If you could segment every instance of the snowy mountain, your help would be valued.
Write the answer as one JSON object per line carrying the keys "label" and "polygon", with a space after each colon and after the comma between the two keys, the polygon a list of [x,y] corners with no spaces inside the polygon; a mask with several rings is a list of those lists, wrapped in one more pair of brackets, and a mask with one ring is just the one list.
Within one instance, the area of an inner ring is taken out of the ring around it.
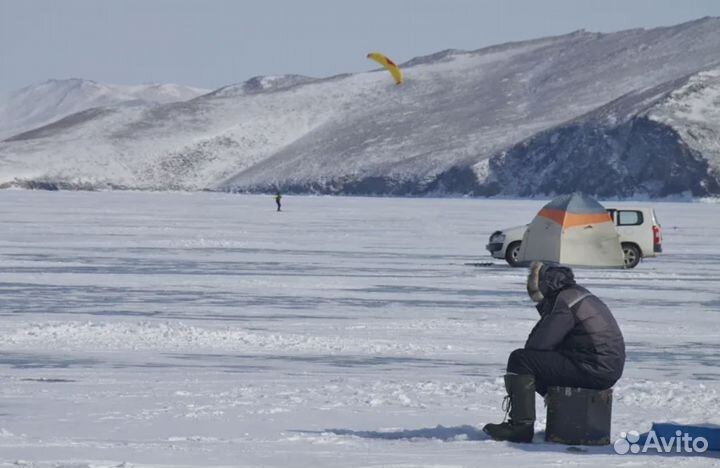
{"label": "snowy mountain", "polygon": [[318,79],[294,75],[255,78],[185,101],[151,107],[113,106],[91,109],[0,142],[0,184],[20,186],[263,191],[277,188],[295,192],[411,194],[435,193],[532,195],[565,192],[578,188],[603,196],[664,195],[689,191],[697,195],[719,193],[717,100],[720,40],[720,18],[705,18],[673,27],[637,29],[608,34],[579,31],[566,35],[500,45],[473,51],[448,50],[402,63],[406,83],[397,87],[383,70]]}
{"label": "snowy mountain", "polygon": [[64,80],[51,80],[24,88],[10,95],[0,102],[0,138],[6,138],[12,135],[45,125],[72,114],[92,108],[122,104],[138,105],[161,104],[187,100],[208,92],[208,90],[170,84],[156,84],[132,86],[106,85],[87,80],[77,79],[66,79]]}
{"label": "snowy mountain", "polygon": [[639,194],[660,197],[687,192],[695,196],[720,195],[720,67],[709,70],[644,91],[630,93],[595,111],[532,137],[490,159],[484,165],[488,176],[474,188],[476,193],[522,195],[549,194],[578,190],[590,192],[602,197],[623,197]]}

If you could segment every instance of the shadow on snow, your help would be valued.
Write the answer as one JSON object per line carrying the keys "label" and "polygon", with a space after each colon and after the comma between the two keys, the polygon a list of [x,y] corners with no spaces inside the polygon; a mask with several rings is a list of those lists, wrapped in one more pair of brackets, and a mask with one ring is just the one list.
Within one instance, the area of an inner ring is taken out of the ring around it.
{"label": "shadow on snow", "polygon": [[489,436],[476,427],[467,425],[452,427],[446,427],[439,425],[433,428],[409,429],[393,431],[359,431],[347,429],[326,429],[321,431],[301,430],[296,430],[290,431],[299,433],[320,435],[327,434],[332,434],[342,436],[348,436],[366,439],[397,440],[406,440],[429,439],[445,441],[457,441],[470,440],[475,441],[486,440],[490,440]]}

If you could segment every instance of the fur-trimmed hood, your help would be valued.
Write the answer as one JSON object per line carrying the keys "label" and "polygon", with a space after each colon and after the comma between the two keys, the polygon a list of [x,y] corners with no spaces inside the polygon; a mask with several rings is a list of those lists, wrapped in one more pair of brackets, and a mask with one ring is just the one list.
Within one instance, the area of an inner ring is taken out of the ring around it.
{"label": "fur-trimmed hood", "polygon": [[538,303],[543,300],[544,296],[540,288],[540,283],[541,269],[545,266],[542,262],[534,261],[530,264],[527,280],[527,291],[529,296],[534,302]]}
{"label": "fur-trimmed hood", "polygon": [[547,265],[535,260],[530,266],[527,281],[527,290],[530,297],[534,302],[539,303],[545,298],[554,296],[561,290],[576,284],[574,279],[574,275],[571,269],[567,267]]}

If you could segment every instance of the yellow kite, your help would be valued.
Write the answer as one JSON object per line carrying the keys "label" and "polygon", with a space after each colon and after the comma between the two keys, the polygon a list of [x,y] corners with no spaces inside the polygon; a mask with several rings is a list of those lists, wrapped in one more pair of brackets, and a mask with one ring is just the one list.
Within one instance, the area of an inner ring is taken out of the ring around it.
{"label": "yellow kite", "polygon": [[378,63],[387,69],[393,77],[395,79],[396,85],[400,85],[403,81],[402,73],[396,64],[390,59],[381,53],[374,52],[367,54],[367,58],[372,60]]}

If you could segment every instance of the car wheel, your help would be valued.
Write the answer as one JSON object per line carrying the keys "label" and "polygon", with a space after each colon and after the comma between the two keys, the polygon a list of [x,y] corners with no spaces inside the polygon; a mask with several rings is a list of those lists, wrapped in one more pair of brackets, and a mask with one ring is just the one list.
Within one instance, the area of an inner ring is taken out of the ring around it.
{"label": "car wheel", "polygon": [[513,267],[519,266],[519,256],[521,245],[521,241],[515,241],[508,246],[506,250],[505,259],[508,264]]}
{"label": "car wheel", "polygon": [[631,269],[637,266],[641,259],[641,253],[639,249],[635,244],[626,243],[622,245],[624,257],[625,268]]}

